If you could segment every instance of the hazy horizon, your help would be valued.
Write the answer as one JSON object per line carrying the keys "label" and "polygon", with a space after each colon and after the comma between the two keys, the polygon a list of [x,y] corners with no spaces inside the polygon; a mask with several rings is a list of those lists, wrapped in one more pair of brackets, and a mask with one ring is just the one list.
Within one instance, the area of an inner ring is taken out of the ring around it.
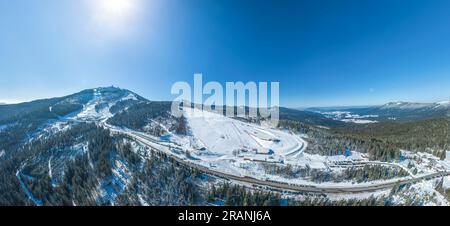
{"label": "hazy horizon", "polygon": [[[442,101],[446,101],[450,100],[450,98],[446,99],[442,99],[434,101],[428,102],[406,101],[402,100],[390,101],[376,104],[356,105],[332,105],[326,106],[328,105],[318,106],[314,105],[310,106],[288,106],[282,105],[279,107],[283,107],[300,110],[302,109],[319,108],[357,108],[364,107],[379,106],[390,103],[395,102],[399,102],[422,103],[434,103]],[[0,105],[5,105],[18,104],[30,102],[39,100],[55,98],[63,97],[80,92],[84,90],[87,90],[99,88],[112,87],[110,86],[101,86],[99,87],[91,87],[76,91],[77,92],[63,94],[49,97],[45,97],[34,99],[20,101],[14,102],[9,102],[0,100]],[[139,95],[151,101],[173,101],[169,99],[153,99],[145,96],[132,90],[128,89],[125,87],[121,87],[112,85],[112,86],[117,88],[124,89],[134,92]]]}

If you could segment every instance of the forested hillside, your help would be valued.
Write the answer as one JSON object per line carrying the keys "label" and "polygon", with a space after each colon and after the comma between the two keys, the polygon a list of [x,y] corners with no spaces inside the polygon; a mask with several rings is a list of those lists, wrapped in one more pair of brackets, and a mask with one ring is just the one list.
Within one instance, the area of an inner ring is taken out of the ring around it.
{"label": "forested hillside", "polygon": [[305,133],[309,136],[310,145],[307,149],[312,153],[318,153],[328,155],[335,155],[344,154],[346,150],[356,151],[370,154],[371,158],[375,160],[388,161],[401,158],[400,150],[404,150],[422,152],[429,152],[443,159],[445,158],[445,150],[450,150],[450,118],[439,118],[413,122],[388,122],[362,125],[358,124],[348,124],[336,127],[326,128],[307,125],[297,121],[289,121],[283,120],[280,124],[280,128],[286,128]]}
{"label": "forested hillside", "polygon": [[131,146],[128,139],[124,137],[111,135],[109,131],[98,127],[93,124],[79,124],[69,130],[58,134],[48,139],[35,141],[17,151],[13,158],[0,160],[0,166],[1,172],[0,176],[2,183],[0,187],[0,205],[144,205],[193,205],[203,201],[201,183],[203,175],[176,163],[166,156],[152,151],[144,158],[136,152],[135,147]]}

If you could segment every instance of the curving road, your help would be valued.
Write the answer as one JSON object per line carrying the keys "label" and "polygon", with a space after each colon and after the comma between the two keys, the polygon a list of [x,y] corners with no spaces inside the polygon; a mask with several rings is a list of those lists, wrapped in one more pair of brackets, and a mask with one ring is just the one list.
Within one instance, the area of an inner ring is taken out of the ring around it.
{"label": "curving road", "polygon": [[[179,163],[186,165],[208,174],[229,180],[247,183],[252,185],[265,186],[277,189],[299,192],[324,193],[354,193],[371,192],[393,188],[396,184],[401,185],[416,183],[424,180],[428,180],[445,176],[450,176],[450,172],[439,172],[431,174],[419,176],[412,178],[404,178],[394,181],[369,185],[337,186],[319,186],[301,185],[284,183],[275,181],[262,180],[249,177],[242,177],[218,171],[187,161],[169,153],[172,158]],[[162,144],[157,140],[153,138],[134,131],[124,131],[105,124],[105,126],[113,132],[125,134],[133,138],[140,143],[153,149],[161,152],[168,153],[168,151],[163,151],[164,148],[172,148],[173,146],[165,144]]]}

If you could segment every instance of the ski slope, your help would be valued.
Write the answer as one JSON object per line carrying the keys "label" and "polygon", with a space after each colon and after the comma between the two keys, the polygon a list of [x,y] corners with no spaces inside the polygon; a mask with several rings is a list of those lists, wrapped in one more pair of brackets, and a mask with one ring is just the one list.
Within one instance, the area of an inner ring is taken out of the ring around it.
{"label": "ski slope", "polygon": [[247,123],[218,114],[201,110],[194,108],[185,108],[184,113],[193,136],[196,140],[198,147],[205,149],[210,152],[222,156],[233,156],[233,151],[237,150],[248,153],[254,153],[255,155],[268,154],[275,156],[280,156],[284,158],[294,158],[306,148],[307,143],[297,135],[280,130],[264,127],[254,124]]}

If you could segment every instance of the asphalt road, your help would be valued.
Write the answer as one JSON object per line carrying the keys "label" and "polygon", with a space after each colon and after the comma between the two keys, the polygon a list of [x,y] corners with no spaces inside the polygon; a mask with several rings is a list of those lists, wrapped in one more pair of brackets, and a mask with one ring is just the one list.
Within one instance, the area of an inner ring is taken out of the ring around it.
{"label": "asphalt road", "polygon": [[[273,181],[262,180],[249,177],[242,177],[225,173],[190,162],[171,154],[172,158],[181,164],[187,165],[200,171],[211,175],[230,180],[246,183],[253,185],[264,186],[271,188],[299,192],[324,193],[356,193],[371,192],[393,188],[396,184],[403,185],[415,183],[424,180],[428,180],[445,176],[449,176],[450,172],[438,172],[433,174],[425,175],[414,178],[406,178],[391,182],[379,183],[371,185],[338,186],[315,186],[291,184]],[[114,132],[124,133],[134,138],[139,142],[153,149],[167,153],[159,149],[163,147],[171,148],[174,145],[162,144],[159,141],[136,132],[128,132],[119,130],[108,126],[108,128]]]}

